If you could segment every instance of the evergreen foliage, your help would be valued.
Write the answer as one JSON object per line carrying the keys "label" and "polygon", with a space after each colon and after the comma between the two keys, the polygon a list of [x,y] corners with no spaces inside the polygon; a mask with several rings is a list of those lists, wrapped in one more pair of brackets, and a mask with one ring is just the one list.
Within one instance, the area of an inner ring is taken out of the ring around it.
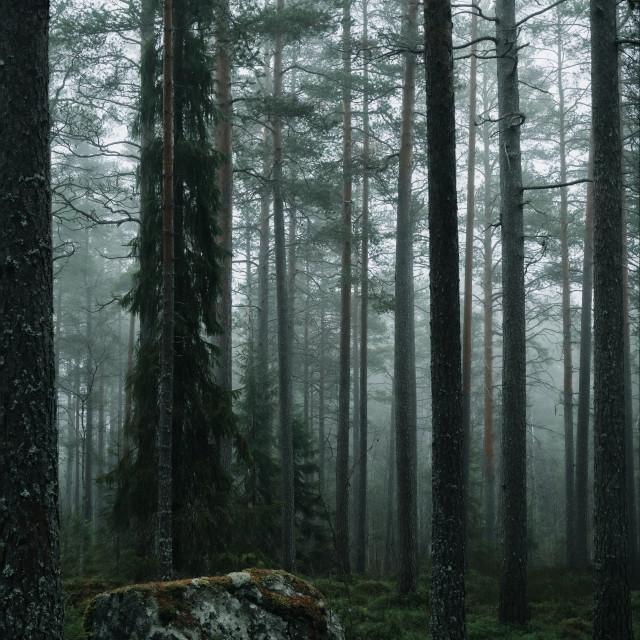
{"label": "evergreen foliage", "polygon": [[[212,339],[220,330],[216,315],[215,302],[219,286],[221,251],[214,241],[218,231],[216,220],[218,201],[215,172],[221,160],[211,149],[209,130],[214,118],[212,61],[206,41],[212,31],[213,2],[179,0],[174,3],[175,107],[175,205],[176,303],[174,346],[175,350],[173,439],[173,504],[175,568],[179,572],[202,572],[228,541],[230,478],[220,462],[220,440],[236,430],[228,393],[217,384],[212,374],[216,350]],[[139,314],[144,328],[137,346],[135,367],[129,379],[134,403],[132,420],[124,427],[133,446],[125,454],[110,478],[117,485],[113,515],[118,526],[135,531],[138,553],[150,553],[156,494],[155,430],[158,420],[158,408],[161,283],[161,141],[158,136],[159,104],[158,45],[151,41],[143,55],[143,78],[141,96],[141,118],[153,118],[155,138],[142,153],[140,179],[148,179],[151,188],[143,207],[141,232],[133,250],[141,265],[133,280],[133,288],[123,301],[133,313]]]}

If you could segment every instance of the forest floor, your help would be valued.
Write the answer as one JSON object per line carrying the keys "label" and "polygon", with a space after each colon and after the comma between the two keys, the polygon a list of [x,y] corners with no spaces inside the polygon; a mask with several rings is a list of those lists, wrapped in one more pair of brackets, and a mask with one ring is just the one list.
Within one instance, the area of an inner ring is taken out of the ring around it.
{"label": "forest floor", "polygon": [[[593,638],[593,576],[588,574],[577,575],[562,569],[546,569],[532,572],[530,576],[529,593],[531,608],[531,621],[524,626],[507,626],[498,624],[499,576],[473,570],[466,577],[467,640],[548,640]],[[325,596],[343,623],[347,640],[425,640],[429,626],[429,575],[422,574],[417,594],[401,597],[396,594],[396,585],[393,577],[378,579],[353,578],[348,586],[335,579],[316,579],[313,583]],[[634,632],[636,638],[640,637],[640,589],[631,592]]]}
{"label": "forest floor", "polygon": [[[471,569],[466,579],[467,640],[535,640],[586,639],[592,637],[592,613],[593,577],[589,574],[578,575],[559,569],[548,569],[531,572],[529,590],[531,606],[531,621],[523,626],[504,626],[498,624],[499,577],[490,573]],[[353,577],[348,585],[335,578],[307,579],[325,595],[329,605],[339,617],[345,629],[346,640],[424,640],[428,638],[429,612],[429,574],[424,572],[421,576],[418,593],[402,597],[397,596],[395,578],[391,576],[377,579]],[[82,615],[89,598],[100,592],[118,586],[112,582],[93,579],[66,581],[64,585],[66,609],[65,640],[80,640],[88,637],[82,629]],[[636,589],[631,592],[635,638],[640,638],[640,590]]]}

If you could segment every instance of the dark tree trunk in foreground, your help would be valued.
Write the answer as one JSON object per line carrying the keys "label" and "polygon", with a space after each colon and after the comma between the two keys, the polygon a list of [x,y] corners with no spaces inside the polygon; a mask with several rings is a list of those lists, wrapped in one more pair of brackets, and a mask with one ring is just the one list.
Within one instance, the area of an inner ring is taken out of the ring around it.
{"label": "dark tree trunk in foreground", "polygon": [[62,626],[63,612],[60,578],[57,436],[55,424],[55,397],[53,331],[53,293],[49,154],[48,67],[48,40],[49,2],[45,0],[24,0],[4,4],[0,26],[0,149],[0,210],[3,216],[0,231],[0,364],[0,484],[2,495],[0,506],[0,628],[2,637],[14,640],[60,640],[63,636]]}
{"label": "dark tree trunk in foreground", "polygon": [[625,446],[626,468],[626,496],[628,531],[629,549],[629,574],[632,581],[636,580],[640,575],[636,516],[633,435],[633,409],[631,371],[630,329],[629,306],[628,251],[627,217],[626,200],[623,190],[623,220],[622,224],[623,270],[623,328],[624,350],[624,379],[625,401]]}
{"label": "dark tree trunk in foreground", "polygon": [[429,217],[429,250],[431,310],[431,371],[433,442],[432,483],[432,553],[430,637],[434,640],[455,640],[465,638],[464,531],[463,447],[461,359],[459,303],[459,267],[456,183],[454,79],[453,70],[451,0],[426,0],[425,5],[425,63],[426,67]]}
{"label": "dark tree trunk in foreground", "polygon": [[[592,328],[593,268],[593,183],[587,183],[583,260],[580,348],[579,391],[576,436],[576,475],[575,479],[576,513],[575,530],[576,534],[575,552],[576,570],[585,571],[588,563],[588,546],[587,537],[589,513],[588,504],[589,500],[588,477],[589,464],[588,455],[589,422],[590,418]],[[593,139],[590,144],[588,167],[588,178],[593,180]]]}
{"label": "dark tree trunk in foreground", "polygon": [[527,516],[526,493],[526,374],[524,252],[520,128],[524,119],[520,112],[519,99],[517,41],[514,0],[496,0],[497,69],[498,81],[501,206],[503,309],[503,410],[501,484],[502,488],[502,528],[503,540],[499,616],[501,623],[525,623],[530,617],[527,590]]}
{"label": "dark tree trunk in foreground", "polygon": [[172,0],[164,0],[163,25],[163,198],[162,206],[163,222],[162,334],[161,349],[161,372],[159,405],[160,411],[160,421],[157,439],[158,457],[158,502],[157,547],[158,579],[171,581],[173,570],[172,537],[172,434],[174,350],[173,346],[174,324],[174,224],[173,147],[173,87]]}
{"label": "dark tree trunk in foreground", "polygon": [[[414,307],[413,258],[413,229],[411,213],[411,186],[413,155],[413,128],[415,97],[416,55],[409,50],[404,56],[404,78],[403,85],[401,139],[399,161],[396,241],[395,299],[395,354],[394,358],[396,434],[396,470],[398,497],[398,530],[399,546],[398,589],[400,594],[416,592],[418,584],[418,529],[417,506],[417,426]],[[403,29],[404,36],[410,47],[414,44],[417,32],[418,0],[409,0],[407,21]]]}
{"label": "dark tree trunk in foreground", "polygon": [[[284,212],[284,199],[282,189],[283,160],[282,153],[282,117],[277,113],[273,121],[273,180],[274,196],[273,205],[276,281],[279,377],[280,442],[281,452],[284,509],[282,530],[283,550],[283,566],[285,570],[294,573],[296,560],[294,517],[295,513],[294,498],[294,472],[292,414],[292,376],[291,365],[292,353],[289,332],[289,313]],[[273,95],[277,100],[282,98],[282,73],[283,37],[280,31],[275,38]],[[276,14],[284,10],[284,0],[276,0]]]}
{"label": "dark tree trunk in foreground", "polygon": [[633,638],[628,573],[628,536],[625,493],[625,436],[623,306],[622,223],[622,182],[618,76],[618,54],[616,42],[616,4],[592,0],[590,10],[591,29],[592,93],[594,161],[594,460],[594,555],[595,577],[594,600],[594,640],[613,638],[624,640]]}
{"label": "dark tree trunk in foreground", "polygon": [[350,573],[349,550],[349,407],[350,385],[350,332],[351,290],[351,228],[352,206],[352,139],[350,75],[351,71],[350,51],[351,45],[351,0],[344,0],[342,23],[342,65],[344,77],[342,94],[343,108],[343,192],[342,215],[341,304],[340,339],[340,359],[336,467],[336,519],[335,529],[338,570],[344,577]]}

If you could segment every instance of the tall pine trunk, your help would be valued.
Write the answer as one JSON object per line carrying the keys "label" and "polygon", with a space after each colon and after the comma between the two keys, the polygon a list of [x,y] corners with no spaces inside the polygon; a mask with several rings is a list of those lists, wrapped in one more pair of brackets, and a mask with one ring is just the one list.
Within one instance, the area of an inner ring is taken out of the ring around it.
{"label": "tall pine trunk", "polygon": [[623,303],[624,371],[625,409],[625,446],[626,468],[626,495],[628,530],[629,546],[629,570],[631,579],[636,580],[640,575],[640,559],[638,554],[637,515],[635,500],[635,488],[633,426],[633,407],[631,369],[630,327],[628,260],[628,243],[627,220],[626,199],[623,192],[623,225],[622,229],[623,273]]}
{"label": "tall pine trunk", "polygon": [[[369,194],[369,173],[367,167],[369,160],[370,149],[368,75],[370,51],[365,49],[363,77],[364,88],[363,99],[363,141],[364,173],[362,178],[361,257],[361,287],[360,350],[360,394],[359,415],[353,429],[359,429],[360,436],[359,440],[360,448],[358,460],[358,484],[355,498],[357,515],[354,530],[355,559],[356,571],[362,574],[366,569],[367,545],[366,539],[367,521],[367,467],[368,445],[368,292]],[[368,48],[368,11],[367,0],[363,0],[363,41]]]}
{"label": "tall pine trunk", "polygon": [[452,47],[452,24],[450,0],[431,0],[425,3],[425,55],[427,98],[427,137],[429,216],[429,259],[430,281],[432,425],[433,432],[432,489],[432,552],[430,637],[434,640],[462,640],[465,636],[465,596],[464,573],[465,566],[464,503],[464,439],[462,417],[459,269],[456,182],[454,79]]}
{"label": "tall pine trunk", "polygon": [[595,576],[594,599],[594,640],[610,638],[625,640],[633,637],[631,615],[628,568],[628,533],[625,484],[626,480],[624,378],[624,331],[622,243],[622,181],[616,14],[616,3],[603,3],[592,0],[590,4],[594,165],[594,500],[594,558]]}
{"label": "tall pine trunk", "polygon": [[50,168],[49,154],[48,55],[49,2],[44,0],[3,3],[0,27],[0,105],[0,210],[3,216],[0,231],[0,300],[2,329],[0,337],[0,484],[2,495],[0,506],[0,627],[3,639],[61,640],[63,636],[63,608],[60,575],[58,460],[55,397],[53,326],[53,297]]}
{"label": "tall pine trunk", "polygon": [[162,205],[163,231],[163,247],[161,370],[159,408],[160,420],[157,439],[158,459],[158,480],[157,549],[158,579],[171,581],[173,570],[172,523],[172,423],[173,414],[174,320],[174,201],[173,158],[173,39],[172,0],[164,0],[163,21],[163,197]]}
{"label": "tall pine trunk", "polygon": [[335,532],[338,569],[341,575],[346,576],[350,574],[349,547],[349,416],[350,380],[351,265],[352,170],[352,139],[350,75],[351,69],[351,0],[343,0],[342,31],[342,57],[343,81],[342,97],[343,109],[343,146],[342,150],[343,190],[341,237],[342,243],[341,274],[341,301],[338,424],[336,462],[336,509]]}
{"label": "tall pine trunk", "polygon": [[[286,571],[295,572],[295,563],[296,559],[294,518],[295,514],[294,497],[293,443],[292,422],[292,361],[291,338],[289,334],[289,313],[284,212],[284,201],[282,187],[283,164],[282,147],[282,116],[276,113],[273,120],[273,208],[276,274],[278,353],[279,370],[280,438],[284,510],[282,528],[283,566]],[[279,31],[275,37],[273,94],[276,99],[282,99],[283,71],[282,67],[283,47],[283,34]],[[284,7],[284,0],[276,0],[276,14],[282,13]]]}
{"label": "tall pine trunk", "polygon": [[[585,222],[583,256],[581,315],[579,370],[579,387],[576,435],[576,466],[575,489],[576,498],[575,543],[576,570],[584,571],[588,563],[588,545],[587,536],[589,519],[588,498],[589,494],[588,479],[589,462],[588,457],[588,448],[590,409],[591,379],[593,271],[593,185],[590,181],[587,185],[587,195],[585,209]],[[592,134],[590,140],[587,178],[592,181],[594,156]]]}
{"label": "tall pine trunk", "polygon": [[[573,429],[573,371],[571,317],[571,291],[568,231],[569,222],[568,215],[568,188],[563,186],[560,190],[560,227],[562,278],[562,320],[564,376],[563,381],[563,407],[565,462],[565,515],[566,563],[568,568],[576,568],[575,540],[574,448]],[[563,64],[563,40],[560,8],[557,8],[557,68],[559,123],[558,142],[559,140],[560,183],[564,184],[567,180],[566,151],[566,129],[565,118]]]}
{"label": "tall pine trunk", "polygon": [[[217,381],[220,386],[228,392],[229,403],[231,402],[232,380],[232,233],[233,215],[232,202],[233,180],[232,153],[232,106],[231,83],[231,46],[229,28],[231,18],[229,0],[217,0],[215,9],[217,21],[216,38],[216,82],[219,116],[217,136],[218,151],[225,156],[225,160],[218,170],[218,186],[220,193],[220,205],[218,213],[218,221],[221,233],[220,245],[225,254],[222,260],[222,267],[219,303],[219,315],[222,332],[220,339],[220,363]],[[222,459],[225,469],[230,470],[232,458],[232,443],[230,437],[224,437],[222,443]]]}
{"label": "tall pine trunk", "polygon": [[[355,530],[357,528],[358,514],[357,496],[359,495],[360,470],[359,463],[361,452],[359,422],[360,404],[359,365],[359,289],[356,275],[354,279],[352,294],[352,347],[351,351],[352,365],[352,387],[353,391],[352,416],[352,476],[353,480],[352,489],[351,513],[354,524],[354,532],[353,543],[354,551],[357,555],[356,545]],[[354,253],[356,260],[355,272],[358,272],[357,259],[358,250],[356,246]]]}
{"label": "tall pine trunk", "polygon": [[500,590],[499,620],[503,623],[525,623],[530,617],[527,590],[526,420],[526,362],[525,325],[524,252],[520,127],[524,120],[519,104],[517,37],[514,0],[496,0],[497,73],[498,81],[501,205],[503,310],[503,412],[501,481],[502,489],[502,521],[503,543]]}
{"label": "tall pine trunk", "polygon": [[[99,478],[104,475],[107,449],[105,411],[105,380],[104,375],[100,375],[98,395],[98,413],[97,436],[96,461],[96,477]],[[95,502],[96,520],[99,526],[103,526],[104,491],[104,487],[102,483],[97,483],[96,488],[96,498]]]}
{"label": "tall pine trunk", "polygon": [[[469,93],[467,191],[464,284],[462,363],[462,411],[464,446],[463,450],[464,458],[463,466],[465,503],[468,503],[469,489],[469,472],[471,429],[471,371],[472,349],[471,341],[472,321],[473,248],[474,242],[476,147],[477,82],[476,44],[474,43],[471,47]],[[472,43],[477,39],[477,15],[474,11],[472,15],[471,38]],[[465,515],[465,542],[468,536],[468,509]],[[464,561],[468,567],[468,556]],[[465,547],[468,554],[466,542]]]}
{"label": "tall pine trunk", "polygon": [[326,445],[325,422],[325,330],[326,316],[324,302],[322,302],[320,312],[320,326],[318,368],[319,369],[318,376],[318,478],[320,493],[325,499],[327,491],[326,464]]}
{"label": "tall pine trunk", "polygon": [[386,510],[385,550],[384,567],[385,572],[389,573],[395,570],[397,566],[395,549],[396,533],[397,528],[396,523],[395,502],[396,464],[395,466],[396,451],[395,410],[396,406],[395,381],[395,376],[392,381],[391,408],[390,414],[389,443],[387,463],[387,468],[388,472],[386,486]]}
{"label": "tall pine trunk", "polygon": [[84,276],[84,281],[87,351],[85,361],[85,401],[86,417],[84,435],[84,477],[83,514],[84,520],[89,523],[93,523],[93,484],[94,462],[93,433],[93,386],[95,379],[96,371],[91,349],[93,337],[93,318],[91,294],[91,288],[89,283],[90,245],[88,229],[85,235],[86,246]]}
{"label": "tall pine trunk", "polygon": [[[272,135],[268,126],[264,124],[262,132],[262,174],[263,182],[260,192],[260,232],[258,264],[257,364],[258,370],[257,379],[266,381],[270,380],[269,371],[269,269],[271,190],[268,185],[270,177],[273,157]],[[271,400],[269,390],[269,384],[262,384],[258,391],[258,409],[259,423],[255,427],[260,433],[260,441],[264,443],[262,452],[267,459],[271,454],[270,441],[271,428],[269,407]],[[265,97],[271,93],[270,66],[270,55],[265,51],[263,90]]]}
{"label": "tall pine trunk", "polygon": [[[493,544],[495,537],[495,511],[494,414],[493,344],[493,215],[492,191],[493,165],[491,160],[490,137],[486,124],[483,128],[484,174],[484,236],[483,240],[484,252],[483,284],[484,344],[483,364],[484,402],[483,474],[484,480],[485,528],[486,541]],[[487,102],[487,72],[483,77],[483,94],[485,98],[484,109],[486,113],[489,109]]]}
{"label": "tall pine trunk", "polygon": [[415,347],[413,261],[413,229],[411,211],[411,188],[413,153],[413,127],[415,99],[416,54],[412,51],[417,35],[418,0],[409,0],[407,20],[403,27],[404,38],[409,49],[404,55],[404,78],[403,82],[401,135],[399,159],[397,219],[396,232],[395,301],[395,353],[394,358],[396,437],[396,466],[398,498],[398,525],[399,547],[398,590],[401,595],[417,591],[418,580],[418,528],[417,505],[417,425]]}

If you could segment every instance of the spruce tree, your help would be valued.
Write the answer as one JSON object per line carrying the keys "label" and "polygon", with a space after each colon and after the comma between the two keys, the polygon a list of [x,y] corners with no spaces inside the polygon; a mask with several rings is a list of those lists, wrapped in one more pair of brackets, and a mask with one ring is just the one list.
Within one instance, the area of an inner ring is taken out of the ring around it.
{"label": "spruce tree", "polygon": [[[173,419],[172,424],[172,499],[174,568],[178,572],[201,570],[224,545],[230,480],[221,462],[221,439],[233,433],[235,420],[230,407],[230,395],[213,379],[213,364],[217,353],[211,338],[221,332],[214,305],[219,293],[222,251],[213,239],[220,234],[216,221],[219,198],[215,176],[220,157],[212,151],[209,134],[214,116],[212,62],[207,41],[213,30],[214,1],[174,0],[174,186],[175,298]],[[157,462],[154,456],[155,426],[159,420],[157,404],[160,375],[161,235],[161,166],[159,57],[156,33],[142,57],[141,125],[146,117],[153,118],[153,139],[143,151],[140,167],[141,180],[148,180],[140,233],[133,249],[140,263],[131,291],[124,301],[146,324],[138,342],[134,369],[129,379],[133,401],[132,417],[126,428],[133,446],[112,474],[117,486],[114,508],[115,520],[125,527],[130,520],[137,533],[138,553],[148,553],[155,509]]]}

